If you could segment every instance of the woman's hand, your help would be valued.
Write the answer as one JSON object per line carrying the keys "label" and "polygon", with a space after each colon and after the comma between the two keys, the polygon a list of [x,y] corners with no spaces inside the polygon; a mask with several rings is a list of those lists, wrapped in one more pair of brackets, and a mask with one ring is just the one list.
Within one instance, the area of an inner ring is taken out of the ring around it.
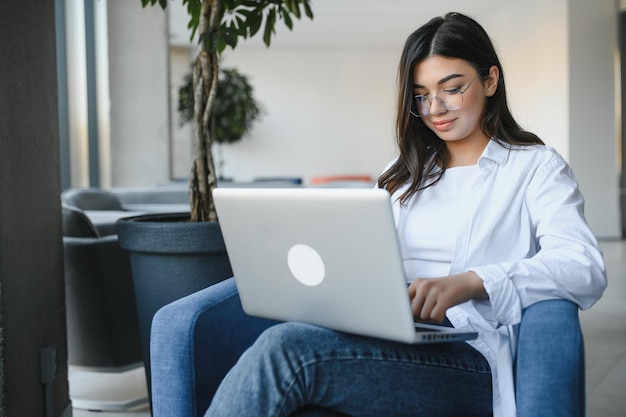
{"label": "woman's hand", "polygon": [[418,278],[413,281],[409,287],[409,292],[413,315],[416,320],[440,322],[444,320],[447,309],[472,299],[487,299],[488,295],[485,290],[482,279],[475,272],[469,271],[464,273],[440,278],[426,279],[422,278]]}

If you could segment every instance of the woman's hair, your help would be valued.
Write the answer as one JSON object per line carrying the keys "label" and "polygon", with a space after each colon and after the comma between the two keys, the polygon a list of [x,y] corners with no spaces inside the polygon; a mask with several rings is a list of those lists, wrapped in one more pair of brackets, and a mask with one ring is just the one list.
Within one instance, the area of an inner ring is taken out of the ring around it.
{"label": "woman's hair", "polygon": [[401,57],[398,72],[398,110],[396,124],[396,135],[400,155],[396,161],[378,180],[379,187],[385,188],[392,194],[410,181],[409,189],[399,198],[404,203],[418,191],[436,183],[448,167],[449,157],[445,142],[427,127],[422,119],[411,114],[416,113],[413,88],[413,72],[416,65],[425,59],[434,55],[462,59],[475,68],[483,80],[488,76],[490,68],[495,65],[500,73],[498,84],[495,94],[487,99],[486,106],[481,125],[482,131],[502,144],[515,145],[543,144],[542,140],[535,135],[522,129],[513,118],[507,104],[505,81],[502,67],[493,45],[487,33],[475,20],[458,13],[449,13],[442,17],[434,18],[411,34],[406,41]]}

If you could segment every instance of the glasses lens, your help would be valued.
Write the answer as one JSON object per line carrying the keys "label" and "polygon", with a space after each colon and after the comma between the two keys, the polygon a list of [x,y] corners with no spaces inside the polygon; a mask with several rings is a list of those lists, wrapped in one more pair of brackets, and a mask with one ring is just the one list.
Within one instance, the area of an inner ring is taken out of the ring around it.
{"label": "glasses lens", "polygon": [[440,92],[439,95],[431,98],[419,95],[415,97],[416,108],[417,112],[416,116],[421,117],[428,117],[431,113],[431,107],[435,101],[436,103],[447,110],[456,110],[460,108],[462,104],[462,94],[456,93],[457,94],[452,94]]}
{"label": "glasses lens", "polygon": [[430,109],[432,105],[432,101],[436,101],[440,105],[447,111],[457,110],[461,108],[463,104],[463,93],[458,91],[453,92],[440,92],[438,96],[430,98],[421,95],[415,96],[415,102],[417,111],[415,115],[419,117],[426,117],[430,115]]}
{"label": "glasses lens", "polygon": [[456,92],[452,93],[445,93],[445,108],[450,111],[455,110],[457,110],[461,108],[463,103],[463,94],[459,92]]}
{"label": "glasses lens", "polygon": [[428,116],[429,112],[429,101],[423,96],[415,96],[416,111],[416,116],[421,117],[423,117]]}

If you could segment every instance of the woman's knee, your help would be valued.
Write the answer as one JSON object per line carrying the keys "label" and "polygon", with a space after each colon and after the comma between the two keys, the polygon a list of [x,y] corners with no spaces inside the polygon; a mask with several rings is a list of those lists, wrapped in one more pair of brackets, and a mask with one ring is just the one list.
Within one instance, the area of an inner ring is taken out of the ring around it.
{"label": "woman's knee", "polygon": [[261,334],[257,342],[262,343],[276,343],[287,342],[293,339],[298,339],[303,335],[311,331],[312,326],[303,323],[293,322],[287,322],[278,324],[267,329]]}
{"label": "woman's knee", "polygon": [[290,350],[304,346],[310,346],[313,341],[320,341],[333,331],[307,324],[295,322],[286,322],[270,327],[262,333],[252,347],[256,349],[261,349],[268,352],[273,352],[280,351],[286,348]]}

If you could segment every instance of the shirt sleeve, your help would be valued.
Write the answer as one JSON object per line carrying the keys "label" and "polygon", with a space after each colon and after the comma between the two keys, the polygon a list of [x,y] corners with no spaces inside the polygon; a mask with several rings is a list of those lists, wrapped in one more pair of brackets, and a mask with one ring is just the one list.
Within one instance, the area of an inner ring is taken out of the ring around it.
{"label": "shirt sleeve", "polygon": [[584,200],[575,177],[569,166],[557,153],[548,162],[536,171],[527,188],[524,200],[538,249],[534,255],[522,259],[470,268],[483,279],[485,288],[489,295],[490,313],[485,318],[495,326],[499,324],[512,325],[520,322],[522,309],[537,302],[549,299],[562,298],[574,302],[583,309],[591,307],[600,297],[606,287],[606,272],[602,255],[599,246],[584,217]]}

